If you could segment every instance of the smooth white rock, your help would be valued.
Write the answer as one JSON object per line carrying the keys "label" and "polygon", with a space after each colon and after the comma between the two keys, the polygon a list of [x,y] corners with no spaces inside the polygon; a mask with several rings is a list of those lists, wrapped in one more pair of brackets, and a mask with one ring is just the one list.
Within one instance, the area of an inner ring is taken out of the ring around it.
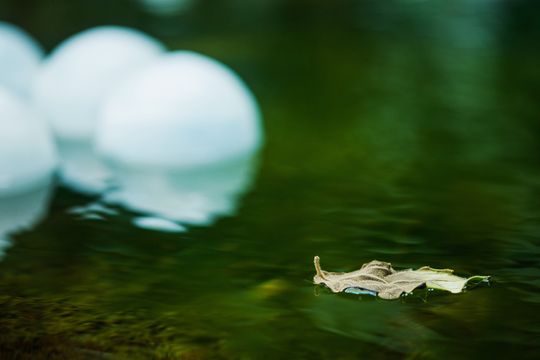
{"label": "smooth white rock", "polygon": [[49,182],[56,168],[57,162],[57,154],[52,136],[46,124],[30,106],[20,98],[0,87],[0,196],[23,193],[28,189],[33,188],[40,184]]}
{"label": "smooth white rock", "polygon": [[255,98],[243,82],[231,69],[211,58],[190,51],[178,51],[164,55],[120,86],[108,97],[104,105],[96,135],[97,151],[106,158],[121,163],[139,166],[157,166],[185,168],[216,164],[254,152],[261,146],[263,135],[260,113]]}
{"label": "smooth white rock", "polygon": [[22,97],[28,97],[31,92],[32,83],[36,75],[43,56],[43,51],[36,41],[20,28],[8,23],[0,22],[0,86],[1,86]]}
{"label": "smooth white rock", "polygon": [[111,26],[88,29],[71,37],[58,46],[45,61],[38,75],[34,89],[34,97],[37,105],[50,122],[56,135],[61,138],[73,140],[91,139],[94,133],[98,113],[103,100],[111,90],[126,78],[139,70],[158,56],[164,49],[163,45],[156,40],[134,29]]}

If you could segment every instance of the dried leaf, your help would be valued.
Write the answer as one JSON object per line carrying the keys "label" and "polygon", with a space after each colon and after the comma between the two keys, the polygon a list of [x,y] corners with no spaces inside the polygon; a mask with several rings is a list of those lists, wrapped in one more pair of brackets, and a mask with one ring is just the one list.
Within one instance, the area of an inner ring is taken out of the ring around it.
{"label": "dried leaf", "polygon": [[409,269],[401,271],[397,271],[392,268],[390,263],[383,262],[375,260],[365,264],[358,270],[346,273],[329,272],[321,269],[319,256],[315,256],[314,261],[316,273],[313,280],[315,284],[322,284],[328,287],[331,291],[336,293],[341,292],[360,294],[375,294],[384,299],[397,299],[404,293],[409,293],[420,286],[457,293],[462,292],[468,283],[474,282],[476,283],[489,280],[489,276],[474,276],[470,278],[464,278],[454,275],[452,269],[436,269],[426,266],[416,270]]}

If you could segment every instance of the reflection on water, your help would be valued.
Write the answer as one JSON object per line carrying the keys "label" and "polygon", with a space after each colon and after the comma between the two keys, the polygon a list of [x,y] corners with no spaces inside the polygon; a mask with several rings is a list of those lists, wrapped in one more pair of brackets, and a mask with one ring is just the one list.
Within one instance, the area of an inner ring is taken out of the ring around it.
{"label": "reflection on water", "polygon": [[29,230],[46,216],[51,198],[53,186],[51,180],[48,180],[32,189],[27,189],[26,191],[13,194],[7,194],[0,192],[0,259],[3,257],[5,248],[11,244],[10,235],[25,230]]}
{"label": "reflection on water", "polygon": [[209,166],[185,169],[149,168],[123,167],[119,165],[115,167],[118,184],[118,188],[105,194],[104,199],[107,203],[122,205],[128,209],[138,212],[151,214],[182,223],[197,225],[212,225],[218,217],[234,214],[240,197],[248,190],[252,182],[254,166],[254,159],[250,156]]}
{"label": "reflection on water", "polygon": [[[540,178],[538,148],[539,27],[535,17],[536,3],[516,2],[355,2],[357,8],[342,7],[339,1],[303,7],[291,2],[265,2],[269,15],[253,20],[233,5],[218,2],[219,16],[209,22],[208,8],[195,1],[182,37],[170,39],[222,60],[240,72],[258,96],[265,119],[267,141],[254,184],[247,163],[186,173],[133,166],[122,169],[124,187],[107,194],[126,208],[105,209],[98,198],[81,196],[60,188],[48,219],[33,231],[21,233],[0,264],[0,324],[8,329],[0,338],[1,347],[8,354],[63,354],[74,359],[99,350],[103,356],[137,358],[283,358],[338,359],[373,358],[537,358],[540,350],[540,288],[538,281],[540,258]],[[450,296],[420,292],[396,301],[335,294],[312,287],[312,258],[317,253],[337,271],[349,271],[372,259],[391,261],[396,268],[430,266],[454,268],[458,275],[486,274],[493,276],[493,285]],[[134,216],[152,224],[154,214],[187,224],[184,232],[143,231],[132,224]],[[148,27],[171,37],[170,24],[149,22]],[[98,201],[85,212],[100,216],[87,218],[72,208]]]}
{"label": "reflection on water", "polygon": [[176,233],[185,232],[187,228],[173,221],[157,217],[146,216],[142,216],[134,219],[133,224],[138,227],[143,229],[159,231],[170,232]]}
{"label": "reflection on water", "polygon": [[84,193],[93,194],[98,194],[104,191],[110,186],[111,181],[111,174],[105,163],[96,154],[93,144],[87,140],[64,140],[58,139],[57,144],[60,157],[60,169],[59,174],[62,181],[65,185]]}
{"label": "reflection on water", "polygon": [[166,15],[171,16],[172,14],[176,14],[189,8],[195,0],[138,0],[144,8],[151,12],[161,15]]}

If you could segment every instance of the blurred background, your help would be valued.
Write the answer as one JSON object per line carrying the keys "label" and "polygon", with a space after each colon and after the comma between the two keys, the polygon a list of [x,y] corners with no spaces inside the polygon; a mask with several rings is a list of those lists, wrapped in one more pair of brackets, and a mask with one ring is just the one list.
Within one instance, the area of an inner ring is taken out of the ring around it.
{"label": "blurred background", "polygon": [[[176,221],[182,230],[172,233],[136,226],[142,211],[103,200],[102,194],[87,194],[57,181],[27,207],[44,208],[35,227],[10,232],[0,267],[0,357],[11,358],[281,358],[409,358],[479,358],[488,356],[537,358],[540,350],[540,203],[540,23],[538,19],[540,3],[532,0],[377,1],[267,0],[0,0],[0,20],[19,26],[33,36],[48,53],[68,37],[95,26],[117,25],[135,28],[163,42],[169,50],[194,50],[224,63],[241,77],[258,103],[264,130],[264,144],[250,168],[217,179],[234,178],[223,204],[201,221]],[[373,259],[391,262],[397,268],[428,266],[455,269],[459,275],[493,275],[493,285],[458,295],[413,295],[396,302],[337,295],[313,288],[312,256],[319,255],[326,271],[349,271]],[[19,198],[0,205],[6,229],[15,221],[8,214],[25,201]],[[206,174],[192,181],[197,184],[214,176]]]}

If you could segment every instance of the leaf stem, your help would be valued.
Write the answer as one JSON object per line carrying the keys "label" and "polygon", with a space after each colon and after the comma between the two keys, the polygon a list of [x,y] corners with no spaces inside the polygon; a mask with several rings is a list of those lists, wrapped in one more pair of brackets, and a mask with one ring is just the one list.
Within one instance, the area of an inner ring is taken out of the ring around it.
{"label": "leaf stem", "polygon": [[314,259],[314,264],[316,272],[316,274],[320,277],[325,280],[327,280],[325,276],[323,274],[320,265],[320,260],[319,256],[315,256]]}

